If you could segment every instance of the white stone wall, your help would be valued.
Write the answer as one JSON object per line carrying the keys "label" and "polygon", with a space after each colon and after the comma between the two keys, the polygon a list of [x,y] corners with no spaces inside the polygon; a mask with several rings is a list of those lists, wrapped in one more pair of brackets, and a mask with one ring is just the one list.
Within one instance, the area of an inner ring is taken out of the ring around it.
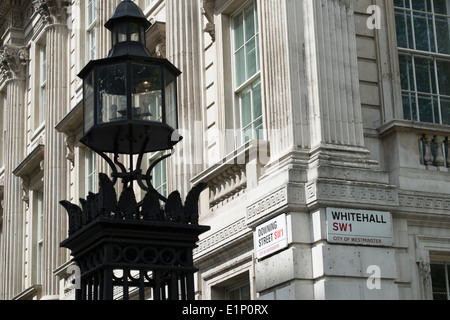
{"label": "white stone wall", "polygon": [[[393,10],[392,2],[377,0],[258,0],[264,120],[267,129],[266,141],[252,141],[237,148],[234,135],[227,136],[234,96],[232,85],[231,15],[246,2],[242,0],[167,1],[155,0],[146,9],[144,0],[138,2],[151,22],[166,23],[152,40],[152,50],[163,54],[183,72],[179,82],[180,123],[185,135],[169,165],[169,190],[179,189],[184,196],[194,183],[206,180],[210,188],[201,195],[201,223],[212,227],[202,236],[194,255],[199,269],[197,287],[198,299],[224,298],[227,289],[248,283],[252,299],[431,299],[429,264],[435,259],[447,259],[450,252],[449,195],[450,175],[442,145],[448,144],[449,126],[407,122],[403,120]],[[73,202],[84,195],[84,150],[78,141],[82,134],[80,113],[82,94],[81,80],[76,76],[85,64],[85,1],[74,0],[65,21],[56,21],[54,16],[35,11],[28,0],[18,8],[6,0],[0,14],[0,52],[8,45],[14,45],[14,59],[3,54],[0,91],[7,94],[11,107],[21,111],[9,117],[8,158],[0,180],[4,181],[2,233],[0,253],[0,299],[24,298],[71,299],[68,268],[69,252],[59,249],[58,244],[66,235],[65,222],[57,205],[62,196]],[[332,244],[327,241],[326,207],[389,211],[393,220],[393,244],[390,248]],[[253,244],[253,230],[260,224],[283,213],[287,214],[288,248],[260,261],[256,260]],[[36,193],[43,187],[45,191],[46,214],[45,263],[47,271],[43,283],[36,283],[35,256]],[[48,67],[53,80],[49,82],[46,126],[36,125],[38,46],[46,40],[48,45]],[[97,12],[97,58],[106,56],[110,47],[109,31],[102,27],[120,1],[99,1]],[[376,265],[381,271],[381,289],[370,290],[366,283],[371,275],[369,267]],[[367,23],[374,15],[366,10],[373,4],[379,7],[379,28],[369,28]],[[108,166],[98,159],[97,172],[108,172]],[[19,55],[17,48],[27,48],[28,60]],[[23,12],[22,20],[15,18],[19,9]],[[41,143],[45,151],[33,153]],[[437,146],[437,154],[431,154],[431,146]]]}

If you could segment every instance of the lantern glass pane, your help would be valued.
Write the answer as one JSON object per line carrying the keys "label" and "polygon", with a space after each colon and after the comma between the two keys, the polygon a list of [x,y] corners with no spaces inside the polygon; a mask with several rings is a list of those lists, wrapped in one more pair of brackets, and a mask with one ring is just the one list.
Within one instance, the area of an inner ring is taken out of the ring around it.
{"label": "lantern glass pane", "polygon": [[98,107],[97,111],[98,123],[104,123],[125,120],[127,119],[127,106],[126,85],[127,81],[126,72],[126,63],[121,63],[119,64],[104,66],[98,68]]}
{"label": "lantern glass pane", "polygon": [[122,23],[117,25],[117,42],[123,42],[127,41],[127,30],[126,23]]}
{"label": "lantern glass pane", "polygon": [[129,23],[130,33],[130,41],[134,41],[139,42],[139,33],[140,35],[139,28],[140,30],[139,24],[135,23]]}
{"label": "lantern glass pane", "polygon": [[173,129],[178,129],[177,113],[176,92],[176,78],[170,71],[166,70],[165,73],[165,91],[166,123]]}
{"label": "lantern glass pane", "polygon": [[84,80],[84,131],[86,134],[89,130],[89,129],[93,127],[94,123],[94,75],[92,71]]}
{"label": "lantern glass pane", "polygon": [[163,122],[162,98],[161,81],[161,70],[159,66],[148,65],[146,64],[132,63],[132,100],[133,120],[139,120]]}

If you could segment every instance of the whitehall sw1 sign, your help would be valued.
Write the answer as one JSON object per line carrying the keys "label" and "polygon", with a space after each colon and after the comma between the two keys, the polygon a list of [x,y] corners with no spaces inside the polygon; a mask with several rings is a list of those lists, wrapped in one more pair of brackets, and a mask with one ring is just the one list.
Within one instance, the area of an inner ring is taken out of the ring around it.
{"label": "whitehall sw1 sign", "polygon": [[392,235],[392,223],[391,214],[388,212],[348,209],[334,208],[327,208],[326,212],[327,216],[328,242],[333,243],[349,244],[373,246],[390,246],[393,244]]}
{"label": "whitehall sw1 sign", "polygon": [[286,216],[287,215],[283,214],[257,227],[254,233],[254,246],[256,250],[256,256],[259,260],[271,254],[279,251],[287,247],[288,243],[286,223]]}

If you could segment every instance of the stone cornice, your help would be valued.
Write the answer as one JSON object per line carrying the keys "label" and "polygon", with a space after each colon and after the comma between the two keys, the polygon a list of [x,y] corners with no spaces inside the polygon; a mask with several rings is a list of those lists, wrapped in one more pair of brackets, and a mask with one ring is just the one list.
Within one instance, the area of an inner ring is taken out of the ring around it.
{"label": "stone cornice", "polygon": [[34,11],[31,0],[26,1],[24,0],[6,0],[2,1],[0,0],[0,41],[11,43],[18,45],[24,44],[24,36],[25,38],[24,32],[33,15]]}
{"label": "stone cornice", "polygon": [[13,6],[20,6],[23,1],[19,0],[2,0],[4,1],[0,1],[0,19],[3,20]]}

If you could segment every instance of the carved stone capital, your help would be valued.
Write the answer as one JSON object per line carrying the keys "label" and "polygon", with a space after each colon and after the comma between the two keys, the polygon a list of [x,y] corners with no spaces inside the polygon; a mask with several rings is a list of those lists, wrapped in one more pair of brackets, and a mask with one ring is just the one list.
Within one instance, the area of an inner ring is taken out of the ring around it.
{"label": "carved stone capital", "polygon": [[28,48],[24,47],[20,47],[10,44],[5,44],[2,51],[0,51],[0,73],[5,77],[11,79],[21,79],[25,77],[25,73],[29,58]]}
{"label": "carved stone capital", "polygon": [[53,25],[51,24],[66,24],[68,16],[67,8],[71,5],[71,1],[63,0],[34,0],[33,4],[35,11],[41,15],[45,24]]}

